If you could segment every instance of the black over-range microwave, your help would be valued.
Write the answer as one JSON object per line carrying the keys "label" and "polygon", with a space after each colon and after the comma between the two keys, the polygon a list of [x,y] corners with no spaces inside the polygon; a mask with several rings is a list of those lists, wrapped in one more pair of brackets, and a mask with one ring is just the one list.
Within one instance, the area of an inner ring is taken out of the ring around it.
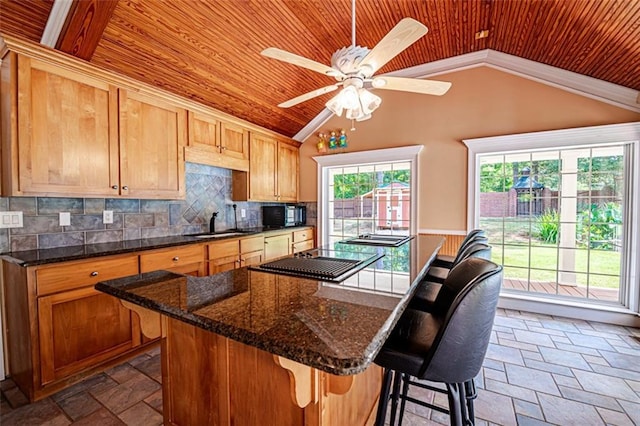
{"label": "black over-range microwave", "polygon": [[298,226],[306,224],[306,207],[297,205],[279,205],[275,206],[262,206],[262,214],[263,226]]}

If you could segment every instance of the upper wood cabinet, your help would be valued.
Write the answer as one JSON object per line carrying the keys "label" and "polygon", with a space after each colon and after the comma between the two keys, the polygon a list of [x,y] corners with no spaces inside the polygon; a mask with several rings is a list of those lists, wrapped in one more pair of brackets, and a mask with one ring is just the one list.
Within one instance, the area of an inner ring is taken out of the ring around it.
{"label": "upper wood cabinet", "polygon": [[[23,56],[8,55],[2,63],[2,110],[3,132],[2,136],[3,154],[3,195],[118,195],[110,186],[118,183],[117,87],[90,77]],[[15,132],[7,133],[12,127]],[[10,99],[16,101],[8,105]]]}
{"label": "upper wood cabinet", "polygon": [[147,95],[125,90],[120,90],[119,102],[120,134],[121,194],[137,198],[162,198],[167,199],[184,198],[185,193],[183,148],[186,142],[186,111],[169,103]]}
{"label": "upper wood cabinet", "polygon": [[239,125],[223,121],[214,116],[188,111],[188,145],[185,151],[185,160],[193,162],[244,171],[249,170],[249,130]]}
{"label": "upper wood cabinet", "polygon": [[250,163],[249,174],[233,173],[233,200],[293,202],[297,201],[298,195],[298,147],[270,136],[257,133],[250,133]]}
{"label": "upper wood cabinet", "polygon": [[38,59],[8,51],[2,59],[1,70],[2,76],[0,114],[2,121],[2,196],[90,196],[177,199],[184,198],[184,149],[187,139],[187,121],[186,110],[175,105],[161,96],[124,89],[112,83],[101,74],[85,65],[77,64],[58,64],[55,58]]}

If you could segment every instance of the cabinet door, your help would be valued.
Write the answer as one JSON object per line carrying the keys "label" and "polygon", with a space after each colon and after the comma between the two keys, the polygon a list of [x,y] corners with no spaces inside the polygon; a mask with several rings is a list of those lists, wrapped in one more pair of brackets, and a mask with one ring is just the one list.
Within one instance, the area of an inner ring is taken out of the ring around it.
{"label": "cabinet door", "polygon": [[223,122],[221,124],[221,147],[223,155],[240,160],[249,161],[249,134],[248,130],[239,125]]}
{"label": "cabinet door", "polygon": [[293,146],[283,143],[278,143],[277,181],[278,185],[277,200],[284,202],[297,201],[298,195],[298,157],[299,149]]}
{"label": "cabinet door", "polygon": [[128,309],[124,308],[118,298],[96,291],[92,286],[80,289],[64,292],[38,298],[38,324],[39,328],[41,381],[43,385],[70,375],[129,350],[141,344],[141,335],[138,319]]}
{"label": "cabinet door", "polygon": [[252,133],[250,143],[250,160],[249,183],[249,199],[255,201],[272,201],[277,200],[276,193],[276,173],[277,151],[277,140],[260,134]]}
{"label": "cabinet door", "polygon": [[189,111],[188,114],[188,147],[195,147],[212,153],[216,153],[220,152],[220,121],[214,117]]}
{"label": "cabinet door", "polygon": [[218,258],[209,261],[209,275],[214,275],[214,274],[231,270],[238,268],[240,265],[238,255],[230,256]]}
{"label": "cabinet door", "polygon": [[265,243],[264,254],[265,260],[269,260],[280,257],[290,254],[291,244],[291,234],[287,232],[287,234],[265,237]]}
{"label": "cabinet door", "polygon": [[208,244],[209,271],[209,275],[234,269],[239,267],[239,243],[237,239],[233,239],[231,240],[226,240]]}
{"label": "cabinet door", "polygon": [[256,250],[256,251],[240,254],[240,265],[241,267],[254,265],[258,265],[264,261],[264,250]]}
{"label": "cabinet door", "polygon": [[186,141],[186,111],[167,102],[131,91],[119,90],[120,126],[120,169],[121,194],[129,197],[144,198],[179,199],[185,197],[184,176],[184,163],[183,152]]}
{"label": "cabinet door", "polygon": [[113,196],[118,194],[117,189],[110,188],[118,183],[117,118],[117,91],[115,87],[86,76],[28,58],[18,56],[18,166],[14,172],[18,174],[18,179],[11,190],[14,195],[36,194],[40,195]]}

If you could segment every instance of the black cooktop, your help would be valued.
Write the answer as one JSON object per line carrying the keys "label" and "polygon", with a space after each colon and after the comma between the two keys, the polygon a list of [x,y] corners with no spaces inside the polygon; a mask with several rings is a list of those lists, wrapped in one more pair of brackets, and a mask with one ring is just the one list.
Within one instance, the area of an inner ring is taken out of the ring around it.
{"label": "black cooktop", "polygon": [[403,244],[413,238],[412,236],[400,235],[371,234],[364,234],[346,240],[340,241],[340,243],[347,244],[354,244],[371,245],[382,246],[397,247]]}
{"label": "black cooktop", "polygon": [[324,249],[313,249],[295,255],[291,257],[284,258],[254,266],[250,266],[249,269],[257,270],[318,279],[325,281],[338,282],[342,281],[384,256],[384,254],[374,253],[360,253],[346,252]]}

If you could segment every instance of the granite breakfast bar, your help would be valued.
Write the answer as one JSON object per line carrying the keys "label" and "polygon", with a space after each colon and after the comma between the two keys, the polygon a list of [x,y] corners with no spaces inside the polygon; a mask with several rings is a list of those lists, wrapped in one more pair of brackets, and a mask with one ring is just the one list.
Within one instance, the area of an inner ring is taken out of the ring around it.
{"label": "granite breakfast bar", "polygon": [[193,424],[247,425],[261,424],[304,425],[371,424],[374,419],[383,371],[372,361],[408,303],[411,295],[442,243],[439,237],[418,236],[399,247],[341,246],[340,249],[353,250],[355,255],[367,250],[384,256],[340,283],[267,272],[246,267],[206,277],[193,277],[165,271],[158,271],[97,283],[96,289],[121,299],[122,304],[140,314],[142,331],[150,337],[161,337],[164,424],[186,425]]}

